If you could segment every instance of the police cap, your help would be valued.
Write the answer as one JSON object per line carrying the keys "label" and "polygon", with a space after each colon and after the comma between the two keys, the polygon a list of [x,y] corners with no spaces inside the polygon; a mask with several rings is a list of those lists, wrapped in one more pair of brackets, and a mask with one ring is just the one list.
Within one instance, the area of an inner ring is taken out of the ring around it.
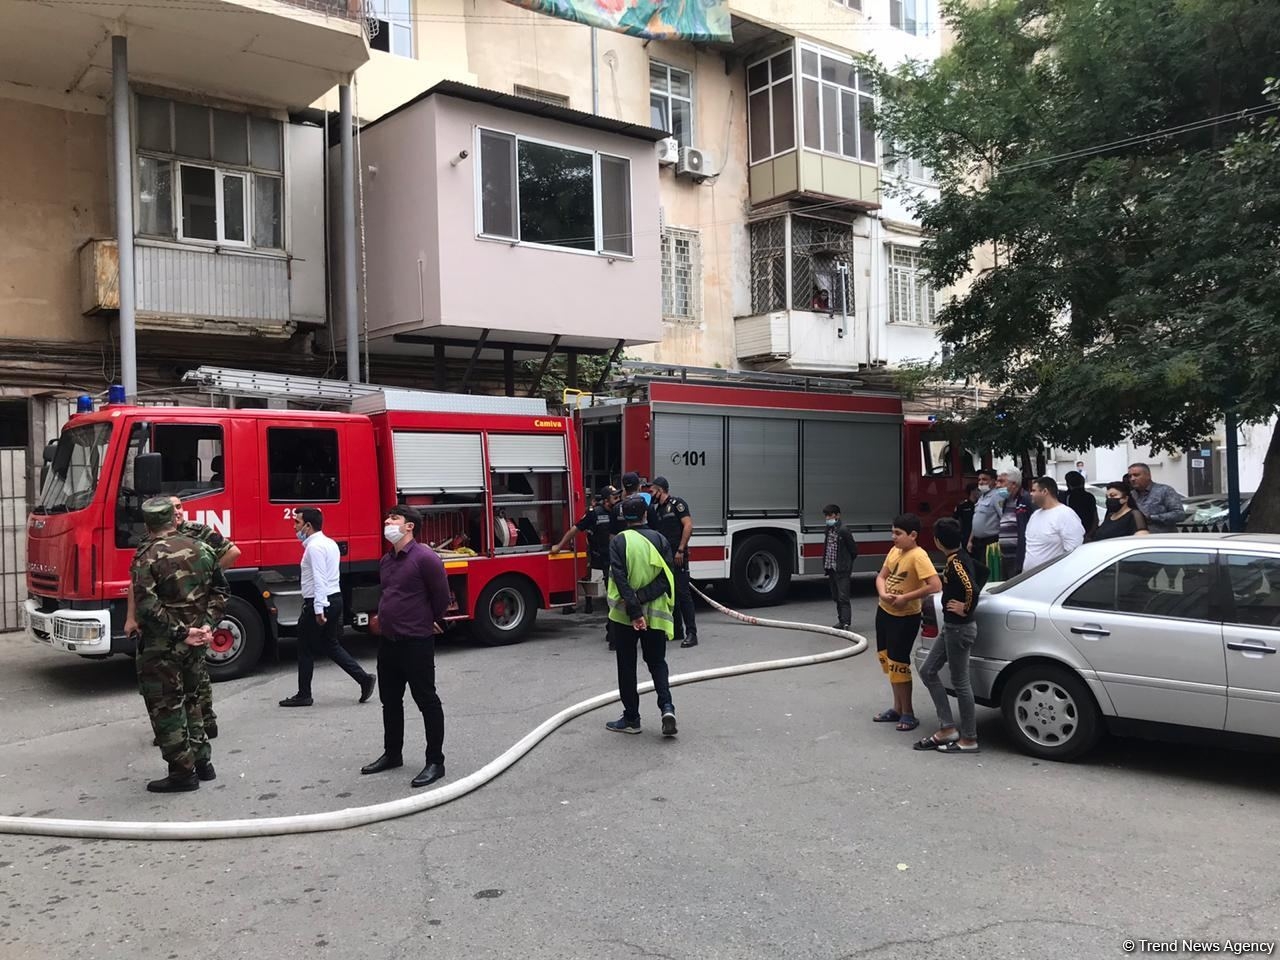
{"label": "police cap", "polygon": [[148,529],[156,530],[171,525],[174,521],[174,507],[169,497],[153,497],[143,503],[141,509],[144,523]]}

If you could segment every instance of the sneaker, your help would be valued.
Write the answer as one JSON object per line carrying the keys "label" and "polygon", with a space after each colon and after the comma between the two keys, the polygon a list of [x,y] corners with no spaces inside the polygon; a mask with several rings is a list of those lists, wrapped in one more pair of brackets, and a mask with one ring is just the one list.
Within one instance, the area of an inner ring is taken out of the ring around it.
{"label": "sneaker", "polygon": [[662,735],[665,737],[673,737],[677,735],[677,729],[676,718],[673,707],[669,705],[663,709],[661,718],[662,726]]}
{"label": "sneaker", "polygon": [[628,720],[625,716],[615,721],[606,723],[606,728],[610,731],[629,734],[641,734],[641,724],[639,720]]}

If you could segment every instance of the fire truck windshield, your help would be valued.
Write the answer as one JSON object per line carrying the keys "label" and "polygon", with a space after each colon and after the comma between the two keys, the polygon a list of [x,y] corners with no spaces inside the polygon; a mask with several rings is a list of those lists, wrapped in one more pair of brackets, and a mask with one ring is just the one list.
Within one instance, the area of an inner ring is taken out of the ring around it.
{"label": "fire truck windshield", "polygon": [[53,513],[75,511],[87,507],[94,497],[106,457],[112,429],[112,423],[95,423],[66,429],[59,439],[53,461],[44,480],[42,491],[34,513]]}

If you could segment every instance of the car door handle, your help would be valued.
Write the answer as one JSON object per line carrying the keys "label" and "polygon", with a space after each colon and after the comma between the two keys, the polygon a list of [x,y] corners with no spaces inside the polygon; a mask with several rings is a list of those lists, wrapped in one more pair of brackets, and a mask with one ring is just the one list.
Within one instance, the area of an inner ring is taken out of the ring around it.
{"label": "car door handle", "polygon": [[1102,629],[1100,626],[1087,625],[1082,627],[1071,627],[1070,630],[1073,634],[1079,635],[1098,636],[1106,637],[1110,635],[1110,631]]}
{"label": "car door handle", "polygon": [[1226,645],[1228,649],[1232,650],[1262,654],[1277,654],[1277,648],[1258,643],[1254,643],[1235,641],[1228,641]]}

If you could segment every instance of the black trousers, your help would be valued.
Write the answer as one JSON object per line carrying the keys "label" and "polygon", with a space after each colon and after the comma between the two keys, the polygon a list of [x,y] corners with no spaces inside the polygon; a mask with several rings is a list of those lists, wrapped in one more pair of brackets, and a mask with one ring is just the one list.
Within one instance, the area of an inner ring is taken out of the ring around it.
{"label": "black trousers", "polygon": [[672,706],[668,666],[665,659],[666,645],[666,635],[660,630],[637,631],[629,624],[622,624],[609,620],[608,625],[610,640],[615,646],[620,697],[624,707],[624,716],[631,721],[640,719],[637,685],[637,667],[636,648],[639,641],[643,657],[655,686],[655,691],[660,711]]}
{"label": "black trousers", "polygon": [[384,636],[378,651],[377,666],[378,685],[383,714],[385,752],[392,757],[402,756],[404,737],[404,695],[406,684],[424,720],[426,741],[426,763],[443,763],[444,713],[435,685],[434,637]]}
{"label": "black trousers", "polygon": [[837,607],[838,621],[841,625],[848,626],[851,622],[851,581],[850,574],[842,574],[828,569],[827,574],[830,588],[831,596]]}
{"label": "black trousers", "polygon": [[675,639],[682,640],[686,637],[697,638],[694,602],[687,559],[684,565],[674,567],[676,600]]}
{"label": "black trousers", "polygon": [[313,599],[304,598],[302,612],[298,624],[298,692],[305,697],[312,696],[312,679],[315,659],[319,656],[326,656],[338,665],[359,684],[363,682],[370,676],[341,644],[344,611],[342,594],[332,594],[328,599],[329,604],[325,612],[326,622],[322,625],[315,620]]}

